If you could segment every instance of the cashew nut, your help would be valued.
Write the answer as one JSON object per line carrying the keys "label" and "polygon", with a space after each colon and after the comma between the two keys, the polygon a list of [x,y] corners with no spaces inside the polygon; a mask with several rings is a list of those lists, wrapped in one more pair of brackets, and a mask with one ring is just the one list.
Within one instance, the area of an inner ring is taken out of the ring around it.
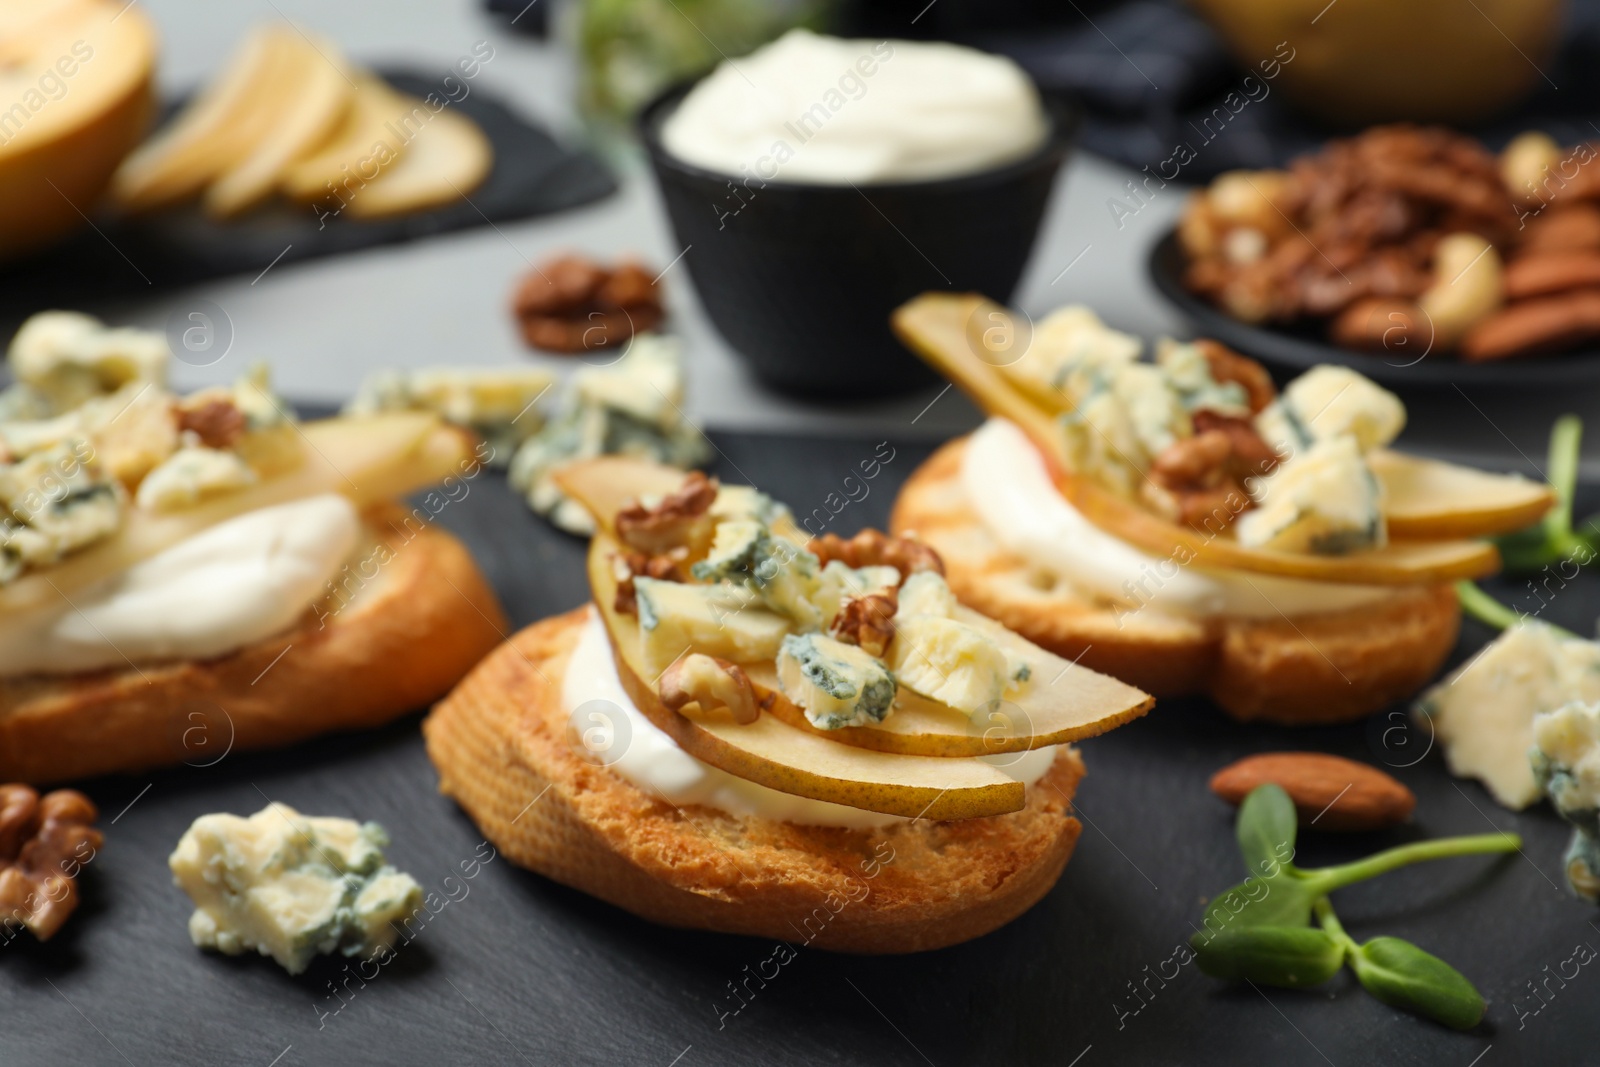
{"label": "cashew nut", "polygon": [[1500,308],[1504,296],[1502,263],[1496,250],[1480,236],[1470,233],[1455,233],[1440,239],[1434,254],[1434,272],[1432,285],[1418,298],[1417,305],[1431,324],[1436,347],[1451,348],[1468,329]]}
{"label": "cashew nut", "polygon": [[660,680],[659,693],[662,702],[667,708],[699,721],[731,721],[740,724],[754,723],[760,714],[751,681],[742,669],[729,661],[701,653],[691,653],[682,657],[665,671]]}
{"label": "cashew nut", "polygon": [[1502,179],[1514,198],[1524,205],[1543,201],[1544,183],[1550,172],[1560,164],[1563,150],[1552,138],[1541,132],[1527,131],[1513,139],[1500,154],[1500,166]]}

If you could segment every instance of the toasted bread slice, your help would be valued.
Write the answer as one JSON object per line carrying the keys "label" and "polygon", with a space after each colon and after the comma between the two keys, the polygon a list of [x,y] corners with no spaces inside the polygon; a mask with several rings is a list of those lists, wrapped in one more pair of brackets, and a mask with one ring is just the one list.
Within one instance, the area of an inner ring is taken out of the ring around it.
{"label": "toasted bread slice", "polygon": [[1459,607],[1450,585],[1398,587],[1394,595],[1376,604],[1338,612],[1271,619],[1233,618],[1199,619],[1169,615],[1119,613],[1066,584],[1058,582],[1003,549],[970,505],[960,477],[965,438],[942,446],[904,485],[893,512],[890,529],[898,535],[913,531],[942,555],[950,586],[960,600],[1043,647],[1163,697],[1206,693],[1234,718],[1292,724],[1316,724],[1355,720],[1413,693],[1437,673],[1453,647],[1459,626]]}
{"label": "toasted bread slice", "polygon": [[501,852],[518,864],[661,924],[775,938],[841,952],[871,954],[912,952],[955,944],[995,929],[1028,909],[1056,883],[1080,833],[1080,823],[1069,815],[1070,799],[1084,770],[1076,752],[1064,748],[1041,780],[1029,789],[1027,807],[1011,814],[953,822],[908,820],[873,829],[804,826],[695,806],[679,808],[580,756],[573,748],[560,692],[566,665],[586,623],[586,608],[526,628],[486,659],[428,716],[423,730],[445,794],[454,797]]}
{"label": "toasted bread slice", "polygon": [[464,545],[435,525],[421,525],[398,505],[385,505],[364,514],[368,540],[357,552],[366,561],[381,544],[390,551],[375,575],[334,602],[314,605],[295,628],[211,661],[145,665],[65,677],[33,676],[0,680],[0,780],[38,784],[182,763],[209,766],[231,751],[282,745],[330,731],[374,727],[436,700],[501,639],[508,626],[495,598]]}

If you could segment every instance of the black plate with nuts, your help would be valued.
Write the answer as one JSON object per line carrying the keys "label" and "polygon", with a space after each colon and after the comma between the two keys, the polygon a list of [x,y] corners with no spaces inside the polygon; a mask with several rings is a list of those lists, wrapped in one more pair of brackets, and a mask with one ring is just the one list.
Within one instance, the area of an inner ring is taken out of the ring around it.
{"label": "black plate with nuts", "polygon": [[1300,329],[1259,325],[1239,321],[1183,286],[1185,256],[1174,228],[1152,247],[1147,264],[1155,288],[1188,319],[1196,335],[1213,338],[1268,365],[1277,377],[1291,377],[1318,364],[1331,363],[1349,366],[1377,382],[1398,389],[1445,389],[1456,385],[1519,389],[1588,386],[1600,383],[1600,351],[1576,351],[1540,356],[1529,356],[1488,363],[1467,363],[1447,354],[1430,352],[1396,335],[1396,343],[1385,349],[1366,351],[1340,347],[1327,340],[1320,324]]}

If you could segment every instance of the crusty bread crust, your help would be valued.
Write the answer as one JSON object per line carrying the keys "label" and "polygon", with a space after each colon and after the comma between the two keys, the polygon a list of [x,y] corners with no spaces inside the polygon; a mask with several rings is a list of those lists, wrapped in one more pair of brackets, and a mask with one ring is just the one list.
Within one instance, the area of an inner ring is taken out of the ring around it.
{"label": "crusty bread crust", "polygon": [[583,630],[586,608],[527,627],[482,662],[423,722],[429,753],[440,774],[442,792],[455,798],[492,842],[515,863],[661,924],[767,937],[852,954],[902,953],[942,947],[987,933],[1021,914],[1055,885],[1077,839],[1081,824],[1067,812],[1083,767],[1075,751],[1064,749],[1018,813],[958,822],[908,821],[877,829],[813,827],[729,814],[698,806],[678,808],[580,756],[569,739],[560,688],[568,660]]}
{"label": "crusty bread crust", "polygon": [[501,640],[508,626],[493,593],[462,543],[434,525],[419,526],[400,506],[386,505],[365,514],[368,541],[357,553],[372,577],[308,611],[296,628],[213,660],[113,669],[69,677],[33,676],[0,680],[0,780],[39,784],[183,763],[208,766],[230,751],[283,745],[330,731],[374,727],[434,701]]}
{"label": "crusty bread crust", "polygon": [[1355,720],[1413,693],[1435,676],[1453,647],[1459,626],[1459,608],[1451,586],[1408,587],[1381,604],[1340,612],[1272,619],[1227,618],[1200,620],[1171,616],[1123,615],[1044,575],[1001,547],[971,507],[959,476],[966,442],[962,437],[943,446],[910,476],[895,505],[890,528],[899,535],[913,530],[943,556],[950,586],[961,601],[1050,650],[1163,697],[1206,693],[1234,718],[1292,724],[1319,724]]}

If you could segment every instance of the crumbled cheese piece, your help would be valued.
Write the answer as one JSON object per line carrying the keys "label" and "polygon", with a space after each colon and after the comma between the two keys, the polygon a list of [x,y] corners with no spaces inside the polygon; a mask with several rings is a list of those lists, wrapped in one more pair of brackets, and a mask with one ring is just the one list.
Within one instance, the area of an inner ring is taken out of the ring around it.
{"label": "crumbled cheese piece", "polygon": [[639,334],[633,340],[628,354],[613,365],[579,371],[554,418],[538,433],[524,441],[513,456],[508,474],[511,485],[524,495],[532,509],[567,531],[585,535],[594,533],[594,520],[579,504],[566,498],[552,478],[560,466],[575,460],[613,454],[635,455],[672,466],[691,467],[704,463],[710,452],[703,433],[682,414],[684,380],[677,340],[653,334]]}
{"label": "crumbled cheese piece", "polygon": [[1591,901],[1600,901],[1600,703],[1576,701],[1535,716],[1532,725],[1533,744],[1530,762],[1538,785],[1545,791],[1559,814],[1575,828],[1564,862],[1568,882],[1577,894]]}
{"label": "crumbled cheese piece", "polygon": [[1385,446],[1397,437],[1406,423],[1405,407],[1398,397],[1352,369],[1337,365],[1319,365],[1292,381],[1281,396],[1260,413],[1254,422],[1260,435],[1280,455],[1295,455],[1311,449],[1316,443],[1348,435],[1353,437],[1362,453]]}
{"label": "crumbled cheese piece", "polygon": [[71,410],[96,395],[113,392],[131,382],[148,383],[164,387],[170,356],[165,336],[159,332],[128,328],[109,328],[91,316],[75,312],[51,311],[36,314],[25,321],[11,341],[7,357],[15,379],[47,400],[55,413]]}
{"label": "crumbled cheese piece", "polygon": [[138,506],[155,512],[169,512],[192,507],[208,499],[252,485],[259,480],[257,473],[234,452],[199,446],[184,446],[148,473],[140,484],[135,497]]}
{"label": "crumbled cheese piece", "polygon": [[306,817],[284,804],[273,803],[248,818],[227,814],[207,814],[195,820],[168,859],[176,883],[197,905],[188,925],[193,943],[232,955],[253,949],[272,958],[290,974],[302,973],[315,955],[339,952],[352,957],[370,957],[392,946],[399,932],[396,922],[412,914],[422,903],[422,889],[415,880],[386,863],[383,852],[390,839],[379,825],[338,818]]}
{"label": "crumbled cheese piece", "polygon": [[1480,779],[1500,804],[1517,811],[1533,803],[1541,795],[1528,759],[1534,716],[1575,701],[1600,702],[1600,644],[1567,636],[1543,623],[1531,619],[1509,629],[1443,681],[1424,693],[1414,706],[1420,722],[1427,722],[1441,745],[1451,774]]}
{"label": "crumbled cheese piece", "polygon": [[816,633],[785,636],[776,662],[779,685],[785,696],[804,711],[808,721],[822,730],[880,722],[891,712],[897,685],[886,665],[860,648]]}
{"label": "crumbled cheese piece", "polygon": [[1291,552],[1337,555],[1385,545],[1388,533],[1383,515],[1381,486],[1363,460],[1354,436],[1345,435],[1318,441],[1307,450],[1280,465],[1271,475],[1254,481],[1251,488],[1257,507],[1241,515],[1234,526],[1240,544]]}
{"label": "crumbled cheese piece", "polygon": [[0,522],[0,584],[13,580],[26,568],[52,564],[68,554],[108,536],[117,530],[123,518],[124,494],[119,484],[108,478],[93,461],[93,451],[88,442],[80,438],[42,448],[14,463],[0,464],[0,500],[5,516]]}

